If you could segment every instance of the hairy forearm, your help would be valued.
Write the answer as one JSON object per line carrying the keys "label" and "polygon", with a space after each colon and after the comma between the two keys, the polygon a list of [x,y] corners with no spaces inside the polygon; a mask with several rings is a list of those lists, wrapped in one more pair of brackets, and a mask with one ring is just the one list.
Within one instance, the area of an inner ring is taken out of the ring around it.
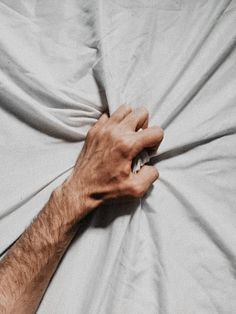
{"label": "hairy forearm", "polygon": [[[104,113],[89,131],[84,145],[70,177],[59,187],[53,193],[48,202],[33,222],[12,247],[0,263],[0,313],[34,313],[38,306],[53,274],[72,239],[76,231],[76,225],[84,216],[107,200],[122,197],[142,197],[158,177],[158,170],[152,166],[143,166],[138,173],[132,173],[132,160],[145,148],[158,148],[163,137],[163,130],[158,127],[148,128],[148,114],[145,108],[141,108],[133,111],[130,106],[123,105],[114,112],[110,118]],[[141,128],[143,132],[136,132]]]}
{"label": "hairy forearm", "polygon": [[[72,208],[64,208],[63,194],[59,188],[51,196],[48,202],[30,226],[26,230],[15,244],[9,251],[0,263],[0,313],[34,313],[58,264],[60,260],[71,241],[76,231],[76,222],[80,219],[79,214],[76,219]],[[84,210],[81,209],[81,217]]]}

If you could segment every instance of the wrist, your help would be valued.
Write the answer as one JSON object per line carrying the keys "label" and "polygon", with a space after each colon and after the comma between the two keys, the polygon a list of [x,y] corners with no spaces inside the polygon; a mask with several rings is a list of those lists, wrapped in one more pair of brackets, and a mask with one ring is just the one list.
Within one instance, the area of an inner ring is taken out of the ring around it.
{"label": "wrist", "polygon": [[91,211],[99,205],[97,201],[92,199],[89,195],[88,191],[88,187],[82,185],[82,183],[74,181],[71,175],[64,183],[56,188],[52,194],[52,199],[56,209],[57,213],[63,216],[67,223],[71,224],[75,224],[79,221]]}

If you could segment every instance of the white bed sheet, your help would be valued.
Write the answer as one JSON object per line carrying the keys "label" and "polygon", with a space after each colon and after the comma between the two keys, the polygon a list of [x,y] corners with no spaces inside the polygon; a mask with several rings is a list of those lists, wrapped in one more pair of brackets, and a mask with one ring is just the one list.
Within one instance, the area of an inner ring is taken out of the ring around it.
{"label": "white bed sheet", "polygon": [[0,126],[0,252],[4,252],[17,238],[40,210],[55,187],[67,177],[80,151],[88,129],[106,109],[111,113],[122,103],[130,103],[133,107],[145,105],[150,113],[150,125],[159,124],[165,129],[165,137],[157,156],[150,160],[160,170],[160,177],[144,199],[126,203],[117,201],[100,208],[82,222],[78,234],[63,259],[40,305],[38,313],[129,314],[191,314],[236,313],[236,48],[236,0],[222,0],[69,0],[65,1],[47,0],[0,0]]}

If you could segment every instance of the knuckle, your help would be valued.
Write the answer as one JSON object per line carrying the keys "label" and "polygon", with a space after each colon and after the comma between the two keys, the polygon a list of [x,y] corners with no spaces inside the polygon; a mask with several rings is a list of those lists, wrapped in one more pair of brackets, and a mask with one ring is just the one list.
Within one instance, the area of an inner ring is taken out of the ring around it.
{"label": "knuckle", "polygon": [[123,137],[119,139],[119,146],[122,152],[129,153],[131,149],[132,145],[131,140],[127,137]]}
{"label": "knuckle", "polygon": [[127,148],[129,145],[129,141],[126,137],[122,137],[121,139],[120,137],[120,144],[125,148]]}
{"label": "knuckle", "polygon": [[120,138],[118,130],[114,127],[110,127],[106,129],[106,134],[108,134],[111,139],[111,140],[115,141],[119,140],[119,136]]}
{"label": "knuckle", "polygon": [[139,198],[144,196],[145,192],[145,190],[144,190],[142,185],[137,183],[134,183],[130,185],[129,191],[132,196]]}
{"label": "knuckle", "polygon": [[130,165],[128,163],[126,164],[125,164],[120,172],[120,176],[123,178],[126,178],[130,175],[131,169]]}
{"label": "knuckle", "polygon": [[105,138],[110,140],[111,138],[112,140],[114,136],[115,138],[115,133],[114,129],[111,125],[108,125],[100,127],[98,131],[98,135],[99,139],[103,139]]}

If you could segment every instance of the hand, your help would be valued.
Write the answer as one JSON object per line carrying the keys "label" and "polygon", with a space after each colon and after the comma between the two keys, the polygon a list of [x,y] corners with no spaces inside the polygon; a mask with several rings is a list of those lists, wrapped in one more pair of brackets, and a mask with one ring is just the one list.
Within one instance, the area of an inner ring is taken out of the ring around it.
{"label": "hand", "polygon": [[[91,128],[86,139],[85,144],[77,161],[73,173],[65,182],[52,193],[50,199],[31,224],[9,250],[0,263],[0,313],[35,313],[42,297],[59,262],[77,231],[77,222],[90,211],[108,199],[125,196],[142,197],[158,176],[157,168],[150,166],[143,166],[138,173],[133,173],[131,167],[133,158],[145,148],[158,146],[163,138],[163,132],[161,128],[157,127],[148,128],[148,112],[142,108],[135,110],[123,105],[109,118],[106,114],[102,115],[98,122]],[[137,133],[140,128],[144,129]]]}
{"label": "hand", "polygon": [[[144,165],[138,173],[133,173],[131,168],[133,158],[141,151],[145,148],[158,147],[163,139],[163,130],[157,126],[148,128],[148,113],[146,109],[140,108],[133,110],[129,105],[121,105],[109,118],[107,114],[103,114],[95,125],[89,131],[83,148],[76,163],[73,173],[64,184],[64,188],[68,196],[67,200],[71,207],[76,208],[75,201],[79,204],[83,203],[82,207],[85,214],[105,201],[105,200],[124,196],[141,197],[145,194],[151,185],[159,176],[157,169],[153,166]],[[81,215],[81,207],[78,214]],[[136,132],[142,128],[142,131]]]}

